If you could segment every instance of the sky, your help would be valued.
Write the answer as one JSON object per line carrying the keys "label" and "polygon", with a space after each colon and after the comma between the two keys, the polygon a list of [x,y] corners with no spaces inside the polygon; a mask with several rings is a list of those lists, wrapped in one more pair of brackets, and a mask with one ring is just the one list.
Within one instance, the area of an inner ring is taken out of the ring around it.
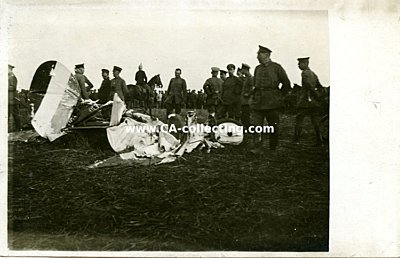
{"label": "sky", "polygon": [[186,80],[188,88],[197,90],[202,88],[204,82],[210,75],[210,67],[215,66],[226,69],[227,64],[232,63],[239,67],[242,63],[250,64],[252,73],[257,64],[256,53],[260,44],[272,50],[272,60],[281,64],[286,71],[292,83],[301,84],[300,71],[297,66],[297,57],[311,56],[310,67],[319,77],[322,84],[328,86],[330,82],[329,38],[328,17],[327,11],[279,11],[230,8],[199,8],[181,4],[171,8],[142,7],[138,2],[99,2],[88,4],[26,4],[8,5],[8,61],[16,67],[14,71],[19,81],[18,89],[28,89],[34,73],[40,64],[49,60],[57,60],[73,71],[75,64],[85,63],[85,73],[97,89],[101,83],[101,69],[107,67],[110,71],[115,64],[123,69],[121,75],[127,83],[134,83],[134,77],[138,66],[141,62],[148,78],[160,73],[165,89],[173,76],[175,68],[182,68],[182,77]]}

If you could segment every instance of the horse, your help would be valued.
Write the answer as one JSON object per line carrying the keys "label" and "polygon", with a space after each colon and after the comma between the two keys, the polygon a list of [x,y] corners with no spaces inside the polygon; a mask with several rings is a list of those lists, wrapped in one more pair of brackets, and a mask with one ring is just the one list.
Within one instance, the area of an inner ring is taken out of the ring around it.
{"label": "horse", "polygon": [[142,86],[138,85],[130,84],[127,85],[128,91],[128,97],[127,99],[128,103],[128,107],[131,108],[133,101],[136,100],[144,103],[144,107],[147,113],[147,108],[151,117],[151,110],[154,106],[155,88],[162,88],[163,86],[160,76],[160,74],[157,74],[150,79],[146,85]]}

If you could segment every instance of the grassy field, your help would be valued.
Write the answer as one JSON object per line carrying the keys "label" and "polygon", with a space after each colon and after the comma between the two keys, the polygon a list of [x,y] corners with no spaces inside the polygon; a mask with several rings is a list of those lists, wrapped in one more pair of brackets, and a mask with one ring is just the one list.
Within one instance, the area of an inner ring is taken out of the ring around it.
{"label": "grassy field", "polygon": [[[319,147],[313,147],[313,132],[311,124],[306,120],[303,137],[300,145],[292,145],[291,140],[293,130],[294,116],[282,116],[280,147],[275,151],[266,150],[261,156],[252,156],[247,145],[234,146],[213,150],[209,154],[196,151],[170,164],[144,167],[137,166],[88,169],[88,165],[115,154],[106,147],[92,143],[81,137],[69,136],[53,143],[9,143],[9,248],[19,250],[107,250],[111,251],[132,250],[210,251],[216,250],[265,251],[328,251],[329,232],[329,154]],[[163,116],[163,111],[158,110],[156,115]],[[200,120],[204,119],[204,112],[200,112]],[[106,135],[98,135],[95,139],[100,139]]]}

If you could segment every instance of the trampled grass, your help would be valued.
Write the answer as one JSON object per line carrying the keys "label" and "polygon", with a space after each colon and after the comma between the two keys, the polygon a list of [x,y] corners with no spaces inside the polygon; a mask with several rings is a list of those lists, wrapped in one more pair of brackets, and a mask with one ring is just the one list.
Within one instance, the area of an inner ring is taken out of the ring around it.
{"label": "trampled grass", "polygon": [[[247,145],[229,146],[206,153],[196,151],[187,155],[173,163],[156,166],[117,167],[88,169],[88,165],[113,155],[112,151],[78,137],[67,138],[55,143],[10,143],[9,164],[9,248],[15,250],[107,250],[111,251],[134,250],[208,251],[213,250],[268,251],[326,251],[328,247],[329,231],[329,156],[322,148],[312,147],[313,133],[312,127],[307,121],[301,144],[292,146],[291,140],[294,123],[294,116],[282,116],[280,145],[276,151],[266,150],[261,156],[255,156],[250,153]],[[163,111],[155,110],[158,116],[164,116]],[[200,119],[205,119],[203,111]]]}

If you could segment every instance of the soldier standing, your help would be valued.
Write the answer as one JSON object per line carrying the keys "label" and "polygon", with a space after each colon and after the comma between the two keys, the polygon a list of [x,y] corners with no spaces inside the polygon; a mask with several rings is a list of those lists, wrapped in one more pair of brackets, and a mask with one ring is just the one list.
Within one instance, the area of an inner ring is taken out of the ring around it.
{"label": "soldier standing", "polygon": [[197,109],[203,109],[204,101],[205,97],[204,99],[204,94],[202,90],[199,90],[198,93],[197,104],[196,102]]}
{"label": "soldier standing", "polygon": [[128,96],[128,90],[126,85],[125,80],[120,77],[120,73],[122,70],[123,69],[117,66],[114,66],[113,70],[113,74],[114,78],[111,80],[111,84],[110,99],[112,99],[114,98],[114,94],[117,93],[120,99],[125,102]]}
{"label": "soldier standing", "polygon": [[251,94],[252,90],[253,92],[254,79],[250,72],[250,66],[246,64],[243,63],[242,66],[241,70],[244,76],[244,81],[242,90],[241,95],[241,121],[245,129],[247,129],[250,125],[250,109],[249,102]]}
{"label": "soldier standing", "polygon": [[19,104],[16,102],[15,97],[17,97],[17,79],[14,73],[13,72],[14,66],[9,64],[8,67],[8,117],[13,116],[15,123],[15,130],[20,132],[21,128],[21,124],[19,108]]}
{"label": "soldier standing", "polygon": [[175,111],[175,114],[180,114],[182,105],[186,102],[187,87],[186,82],[182,77],[181,79],[181,70],[182,69],[178,68],[175,71],[175,78],[171,78],[166,95],[165,105],[167,110],[167,117]]}
{"label": "soldier standing", "polygon": [[[263,126],[265,118],[269,126],[273,126],[273,132],[270,132],[269,143],[270,150],[275,150],[278,144],[279,126],[279,111],[283,106],[283,95],[285,95],[291,90],[290,81],[285,71],[280,64],[273,62],[270,58],[271,50],[263,46],[259,46],[259,50],[257,54],[257,58],[260,64],[255,68],[254,77],[254,90],[250,100],[251,115],[252,125],[257,126]],[[261,135],[261,144],[259,141],[260,138],[258,134],[253,134],[253,141],[254,147],[252,151],[254,153],[261,153],[262,142],[264,141],[264,134]],[[281,83],[282,85],[281,89],[278,88]]]}
{"label": "soldier standing", "polygon": [[298,143],[301,134],[303,121],[306,116],[309,116],[313,125],[316,135],[316,146],[320,146],[322,143],[322,139],[319,126],[319,117],[320,105],[317,93],[318,89],[322,87],[317,76],[309,67],[309,56],[304,58],[298,58],[298,66],[300,70],[302,70],[301,76],[302,78],[302,86],[299,99],[298,106],[298,113],[296,116],[296,121],[294,138],[294,142]]}
{"label": "soldier standing", "polygon": [[217,77],[218,76],[218,72],[220,71],[218,67],[212,67],[211,69],[211,73],[212,77],[207,79],[204,84],[203,87],[204,91],[207,95],[206,101],[206,105],[209,115],[208,119],[213,123],[212,121],[214,121],[217,108],[218,105],[220,101],[220,96],[222,89],[223,80]]}
{"label": "soldier standing", "polygon": [[[84,74],[85,68],[84,69],[84,64],[78,64],[76,65],[75,66],[75,77],[77,80],[81,90],[81,97],[84,99],[89,99],[89,94],[88,92],[94,87],[92,83],[90,81]],[[86,83],[89,86],[87,87],[86,88]]]}
{"label": "soldier standing", "polygon": [[103,104],[109,101],[110,100],[111,82],[109,76],[109,70],[107,69],[102,69],[102,76],[103,80],[102,82],[98,93],[99,97],[99,104]]}
{"label": "soldier standing", "polygon": [[222,103],[218,108],[217,119],[224,119],[228,114],[228,118],[240,120],[240,102],[241,94],[243,83],[239,78],[234,75],[235,69],[235,65],[231,64],[227,66],[229,77],[223,82],[222,87],[221,99]]}

